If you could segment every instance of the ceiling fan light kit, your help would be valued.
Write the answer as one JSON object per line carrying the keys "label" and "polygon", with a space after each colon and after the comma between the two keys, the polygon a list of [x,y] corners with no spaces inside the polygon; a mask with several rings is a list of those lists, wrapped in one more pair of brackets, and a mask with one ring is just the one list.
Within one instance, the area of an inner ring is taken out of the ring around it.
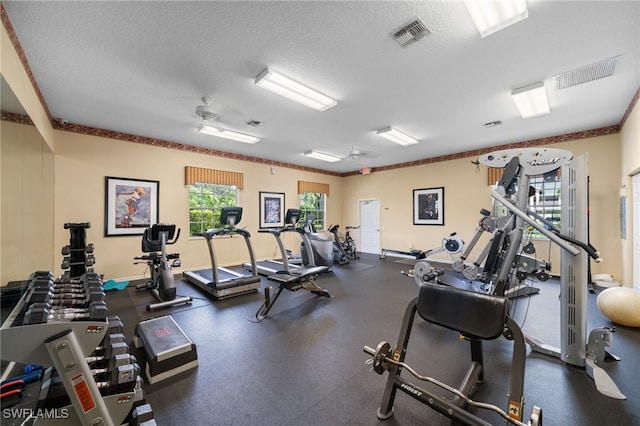
{"label": "ceiling fan light kit", "polygon": [[464,3],[476,26],[482,38],[492,34],[518,22],[528,17],[528,9],[526,0],[465,0]]}
{"label": "ceiling fan light kit", "polygon": [[550,108],[545,87],[544,82],[537,82],[511,91],[512,98],[517,107],[522,118],[525,119],[547,114],[550,114]]}
{"label": "ceiling fan light kit", "polygon": [[206,125],[201,125],[198,130],[198,132],[204,134],[237,141],[245,143],[254,144],[260,141],[260,138],[254,136],[236,132],[222,128],[215,127]]}
{"label": "ceiling fan light kit", "polygon": [[377,131],[378,135],[387,139],[393,142],[404,146],[417,144],[420,141],[392,127],[388,127]]}
{"label": "ceiling fan light kit", "polygon": [[324,111],[337,105],[337,101],[317,91],[277,73],[270,71],[267,67],[255,80],[255,84],[265,89],[319,111]]}

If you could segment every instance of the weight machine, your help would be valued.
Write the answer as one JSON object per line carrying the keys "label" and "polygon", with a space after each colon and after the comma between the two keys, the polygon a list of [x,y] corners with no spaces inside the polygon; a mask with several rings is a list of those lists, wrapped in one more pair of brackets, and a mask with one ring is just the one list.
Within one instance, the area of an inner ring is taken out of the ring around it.
{"label": "weight machine", "polygon": [[[561,359],[564,363],[583,368],[594,381],[598,391],[607,396],[618,399],[627,399],[600,365],[606,356],[618,359],[604,350],[611,344],[611,330],[603,327],[591,330],[587,343],[586,312],[589,256],[597,262],[603,261],[596,249],[588,243],[587,216],[587,156],[575,157],[567,150],[544,148],[523,148],[495,152],[481,156],[478,162],[489,167],[505,168],[497,187],[492,192],[492,197],[509,211],[509,224],[503,228],[509,242],[499,252],[500,262],[496,277],[495,294],[505,294],[509,288],[509,281],[514,269],[519,268],[522,263],[520,254],[523,230],[527,226],[532,226],[561,248],[561,316],[560,320],[561,334],[561,348],[556,348],[538,341],[530,336],[525,336],[532,350]],[[553,171],[561,167],[562,187],[561,191],[562,205],[561,233],[557,228],[552,228],[528,209],[530,177]]]}
{"label": "weight machine", "polygon": [[[487,410],[500,415],[505,422],[521,426],[542,424],[542,410],[533,405],[529,423],[523,423],[526,347],[524,334],[516,323],[508,315],[508,301],[505,297],[458,289],[438,283],[438,279],[445,271],[432,268],[425,260],[416,264],[413,276],[419,287],[418,296],[413,299],[406,308],[396,346],[392,349],[389,343],[382,341],[375,350],[365,345],[364,351],[372,356],[373,371],[379,374],[389,373],[377,417],[383,421],[393,416],[396,391],[400,390],[460,424],[488,426],[492,424],[466,408],[470,406]],[[460,385],[456,388],[432,377],[421,375],[404,361],[416,313],[427,322],[459,332],[462,338],[470,343],[471,362]],[[478,387],[485,379],[483,356],[483,341],[496,339],[502,335],[513,342],[511,377],[506,411],[493,404],[475,401],[471,398]],[[443,398],[425,386],[412,383],[400,374],[405,370],[421,381],[452,393],[452,399]]]}

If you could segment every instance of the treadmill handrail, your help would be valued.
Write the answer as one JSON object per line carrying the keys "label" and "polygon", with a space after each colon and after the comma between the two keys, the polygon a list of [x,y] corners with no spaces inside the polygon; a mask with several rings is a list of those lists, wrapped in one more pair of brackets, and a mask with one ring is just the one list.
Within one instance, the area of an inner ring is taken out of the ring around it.
{"label": "treadmill handrail", "polygon": [[250,237],[249,231],[239,228],[212,228],[200,233],[193,234],[198,236],[202,236],[209,240],[216,236],[223,235],[228,235],[237,234],[245,236]]}

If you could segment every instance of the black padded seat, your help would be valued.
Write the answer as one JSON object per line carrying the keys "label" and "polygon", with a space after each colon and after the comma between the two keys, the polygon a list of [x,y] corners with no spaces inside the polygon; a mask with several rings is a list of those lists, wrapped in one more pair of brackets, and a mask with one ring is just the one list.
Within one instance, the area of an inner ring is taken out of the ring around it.
{"label": "black padded seat", "polygon": [[267,277],[270,280],[275,281],[281,283],[289,283],[297,281],[298,281],[302,278],[299,276],[295,276],[283,273],[276,273],[278,274],[274,274]]}
{"label": "black padded seat", "polygon": [[325,266],[315,266],[311,267],[299,268],[290,270],[289,275],[297,276],[301,278],[305,278],[310,276],[314,276],[327,271],[329,269]]}
{"label": "black padded seat", "polygon": [[417,304],[417,311],[422,318],[427,321],[459,332],[467,337],[488,340],[494,339],[502,335],[504,330],[508,311],[508,298],[463,290],[448,286],[430,283],[426,283],[420,286]]}

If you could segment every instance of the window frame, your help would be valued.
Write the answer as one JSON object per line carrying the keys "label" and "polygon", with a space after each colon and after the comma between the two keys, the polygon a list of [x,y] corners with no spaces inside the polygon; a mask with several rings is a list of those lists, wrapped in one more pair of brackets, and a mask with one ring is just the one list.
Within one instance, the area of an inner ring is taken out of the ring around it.
{"label": "window frame", "polygon": [[[199,237],[201,233],[211,228],[221,226],[219,220],[222,207],[233,207],[239,205],[239,189],[237,185],[218,184],[203,182],[195,182],[189,186],[189,205],[188,209],[189,221],[189,237]],[[233,203],[228,200],[216,201],[214,197],[230,197],[230,192],[234,192]],[[201,189],[196,192],[200,199],[197,204],[193,204],[194,187]],[[200,220],[193,220],[193,215],[196,210],[200,211]],[[203,212],[210,211],[212,216],[210,220],[205,219]],[[211,197],[210,202],[204,202],[207,196]],[[225,188],[222,192],[219,190]],[[194,224],[198,229],[194,228]]]}
{"label": "window frame", "polygon": [[[300,222],[303,223],[306,219],[307,214],[311,213],[316,215],[316,218],[313,223],[316,231],[322,231],[326,230],[326,222],[327,198],[327,194],[320,192],[304,192],[298,194],[298,202],[301,213]],[[314,194],[318,196],[321,205],[317,208],[313,209],[308,209],[304,208],[303,203],[303,197],[309,196],[306,194]]]}
{"label": "window frame", "polygon": [[[534,212],[549,221],[558,228],[561,228],[562,212],[562,180],[559,171],[554,171],[555,179],[552,181],[545,179],[545,175],[537,175],[529,177],[529,186],[535,188],[536,193],[529,198],[529,208]],[[547,237],[535,229],[527,229],[528,234],[530,239],[549,240]]]}

